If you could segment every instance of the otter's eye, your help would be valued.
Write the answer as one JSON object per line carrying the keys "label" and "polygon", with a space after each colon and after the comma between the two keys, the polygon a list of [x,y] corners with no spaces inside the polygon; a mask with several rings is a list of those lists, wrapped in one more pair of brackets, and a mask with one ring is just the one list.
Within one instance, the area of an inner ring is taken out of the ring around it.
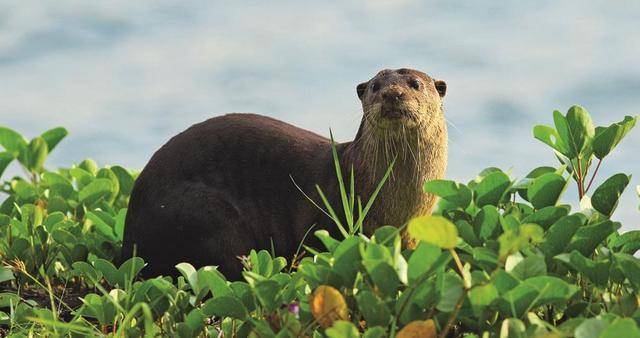
{"label": "otter's eye", "polygon": [[413,89],[418,90],[420,89],[421,83],[419,79],[414,78],[409,81],[409,84]]}
{"label": "otter's eye", "polygon": [[375,82],[372,86],[372,90],[373,92],[377,92],[379,90],[380,84],[377,82]]}

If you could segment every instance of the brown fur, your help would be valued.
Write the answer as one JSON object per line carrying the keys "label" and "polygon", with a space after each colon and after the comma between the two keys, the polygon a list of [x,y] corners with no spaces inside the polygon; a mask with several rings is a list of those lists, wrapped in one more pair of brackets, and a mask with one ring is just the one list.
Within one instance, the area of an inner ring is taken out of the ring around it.
{"label": "brown fur", "polygon": [[[444,177],[447,164],[447,131],[442,102],[446,89],[444,82],[434,80],[422,72],[405,69],[395,70],[383,70],[365,84],[366,88],[361,97],[364,114],[358,137],[347,147],[345,163],[354,162],[358,172],[356,177],[365,180],[361,183],[367,192],[372,192],[376,184],[373,180],[381,178],[394,156],[397,156],[393,172],[388,183],[382,189],[377,207],[372,209],[369,219],[367,233],[379,226],[386,225],[400,226],[413,217],[430,214],[437,197],[423,192],[422,187],[425,181]],[[385,100],[381,97],[388,91],[396,91],[403,94],[403,99],[390,107],[385,107]],[[406,116],[398,120],[385,119],[382,115],[383,109],[398,109],[406,111]],[[422,85],[418,91],[407,85],[408,79],[420,78]],[[374,84],[379,87],[377,91],[373,91]],[[441,87],[439,92],[436,85]]]}
{"label": "brown fur", "polygon": [[[252,249],[270,249],[273,243],[275,254],[291,258],[311,225],[316,224],[316,229],[326,229],[335,237],[341,237],[330,219],[302,196],[298,187],[319,203],[320,199],[315,190],[316,183],[324,190],[331,205],[341,210],[340,196],[334,172],[330,141],[318,135],[274,119],[252,114],[232,114],[210,119],[195,125],[174,137],[155,153],[135,183],[127,215],[123,247],[123,258],[130,256],[137,245],[137,254],[150,264],[142,271],[146,276],[177,274],[174,265],[180,262],[191,262],[194,266],[217,265],[231,279],[240,278],[242,268],[236,256],[247,254]],[[358,133],[352,142],[340,143],[336,147],[347,180],[349,168],[354,167],[357,192],[364,202],[368,199],[392,159],[396,158],[393,174],[380,193],[366,220],[364,230],[368,234],[381,225],[401,226],[412,217],[430,213],[436,198],[421,191],[425,180],[443,177],[447,158],[447,134],[441,99],[446,91],[445,82],[433,80],[424,73],[407,69],[381,71],[371,80],[357,86],[364,113]],[[321,244],[312,234],[304,243],[318,248]]]}

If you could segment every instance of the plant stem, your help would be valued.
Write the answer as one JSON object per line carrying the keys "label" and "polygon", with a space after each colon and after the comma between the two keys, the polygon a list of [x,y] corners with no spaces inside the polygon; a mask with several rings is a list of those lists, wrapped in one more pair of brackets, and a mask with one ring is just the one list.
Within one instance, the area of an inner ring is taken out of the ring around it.
{"label": "plant stem", "polygon": [[602,162],[602,159],[599,159],[598,163],[590,180],[585,190],[585,193],[589,190],[593,182],[595,177],[598,172],[598,168],[599,169]]}
{"label": "plant stem", "polygon": [[454,260],[462,278],[464,279],[464,269],[459,257],[453,248],[449,249],[449,250]]}
{"label": "plant stem", "polygon": [[579,198],[581,200],[584,194],[583,180],[584,180],[582,176],[581,161],[579,155],[577,158],[577,164],[578,174],[576,175],[577,177],[578,188]]}
{"label": "plant stem", "polygon": [[438,337],[443,338],[447,336],[448,332],[455,321],[463,303],[467,293],[467,289],[465,289],[462,294],[455,306],[454,310],[451,315],[446,325],[443,329]]}

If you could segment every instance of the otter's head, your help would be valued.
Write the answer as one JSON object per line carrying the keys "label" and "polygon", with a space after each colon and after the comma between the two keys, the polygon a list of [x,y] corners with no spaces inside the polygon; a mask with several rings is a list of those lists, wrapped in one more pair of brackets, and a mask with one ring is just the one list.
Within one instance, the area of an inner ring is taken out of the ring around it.
{"label": "otter's head", "polygon": [[441,80],[435,80],[424,73],[416,70],[403,68],[395,70],[382,70],[372,79],[357,86],[357,93],[362,103],[364,114],[363,118],[366,125],[370,128],[389,131],[393,130],[422,128],[427,127],[434,122],[443,120],[442,105],[442,100],[446,92],[446,83]]}

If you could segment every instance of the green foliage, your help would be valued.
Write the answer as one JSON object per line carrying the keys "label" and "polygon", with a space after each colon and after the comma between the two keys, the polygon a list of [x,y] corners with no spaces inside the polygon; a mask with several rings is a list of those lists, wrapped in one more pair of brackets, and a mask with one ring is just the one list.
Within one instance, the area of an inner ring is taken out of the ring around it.
{"label": "green foliage", "polygon": [[[444,180],[425,182],[424,191],[441,197],[434,215],[415,218],[406,224],[380,227],[369,238],[361,231],[367,224],[366,215],[379,189],[363,205],[355,194],[353,170],[345,180],[335,148],[334,157],[341,199],[339,208],[332,207],[318,187],[324,208],[341,230],[343,238],[332,238],[326,230],[314,232],[325,248],[306,248],[311,253],[291,263],[264,250],[247,252],[243,281],[229,281],[214,266],[195,267],[186,262],[176,265],[177,278],[161,277],[143,280],[137,276],[144,267],[144,259],[136,257],[114,265],[120,249],[128,200],[136,175],[119,166],[101,167],[91,160],[55,172],[45,169],[46,157],[66,134],[63,128],[53,129],[29,141],[7,128],[0,128],[0,173],[15,159],[29,176],[7,179],[1,187],[7,198],[0,205],[0,251],[3,265],[0,269],[0,329],[15,335],[92,336],[116,336],[335,337],[405,337],[410,335],[437,336],[500,337],[640,337],[639,324],[640,260],[634,256],[640,247],[640,231],[619,232],[621,225],[613,219],[618,201],[631,176],[619,173],[597,185],[591,196],[587,195],[602,160],[616,147],[638,119],[629,117],[608,127],[595,127],[586,109],[574,106],[564,115],[554,111],[554,127],[536,125],[533,136],[551,147],[560,164],[558,168],[540,166],[518,181],[499,168],[488,168],[467,184]],[[561,199],[572,179],[578,184],[578,198],[567,201]],[[584,209],[573,211],[567,203],[580,201]],[[596,168],[587,180],[593,158],[599,159]],[[383,185],[391,171],[391,167],[378,186]],[[410,236],[416,245],[405,246]]]}

